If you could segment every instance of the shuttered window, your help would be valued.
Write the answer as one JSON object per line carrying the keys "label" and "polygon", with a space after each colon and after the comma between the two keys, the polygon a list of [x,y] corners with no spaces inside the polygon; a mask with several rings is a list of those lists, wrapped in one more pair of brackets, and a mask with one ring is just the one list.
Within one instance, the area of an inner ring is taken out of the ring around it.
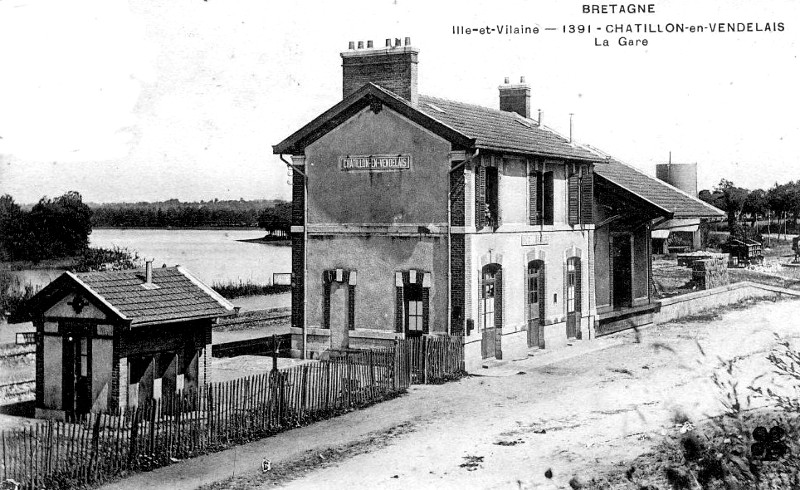
{"label": "shuttered window", "polygon": [[477,230],[481,230],[486,224],[485,220],[486,182],[486,167],[480,165],[475,168],[475,225]]}
{"label": "shuttered window", "polygon": [[567,180],[568,206],[568,224],[575,225],[579,223],[580,219],[580,180],[578,176],[574,174],[569,176]]}
{"label": "shuttered window", "polygon": [[542,180],[542,224],[547,225],[552,225],[554,222],[554,176],[553,172],[544,172]]}
{"label": "shuttered window", "polygon": [[541,172],[534,171],[530,173],[528,177],[529,195],[529,225],[540,225],[542,222],[542,207],[540,202],[543,194],[541,188],[543,181]]}
{"label": "shuttered window", "polygon": [[586,171],[583,174],[580,184],[580,219],[583,224],[590,224],[594,223],[593,208],[593,172],[587,167]]}

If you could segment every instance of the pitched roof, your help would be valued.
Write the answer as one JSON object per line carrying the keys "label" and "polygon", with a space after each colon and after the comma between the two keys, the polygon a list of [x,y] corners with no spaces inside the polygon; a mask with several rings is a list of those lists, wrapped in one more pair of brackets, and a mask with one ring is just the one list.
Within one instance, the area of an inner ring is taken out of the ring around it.
{"label": "pitched roof", "polygon": [[273,147],[273,154],[289,153],[294,154],[301,154],[304,148],[353,116],[373,102],[378,102],[389,107],[410,120],[425,127],[459,147],[470,148],[474,145],[474,140],[422,112],[408,101],[385,89],[372,83],[366,84],[314,119]]}
{"label": "pitched roof", "polygon": [[604,164],[599,164],[594,167],[596,175],[617,186],[642,198],[667,212],[674,218],[707,218],[725,216],[722,211],[657,178],[649,176],[633,167],[613,158],[609,157]]}
{"label": "pitched roof", "polygon": [[475,139],[475,147],[482,148],[531,154],[539,156],[594,161],[602,160],[598,155],[580,146],[572,144],[564,137],[530,119],[522,117],[516,113],[448,100],[442,98],[420,95],[418,106],[419,110],[470,138]]}
{"label": "pitched roof", "polygon": [[69,283],[75,284],[108,311],[123,321],[130,321],[131,326],[225,316],[233,313],[233,306],[226,300],[181,266],[180,267],[154,268],[152,274],[152,286],[144,286],[145,270],[136,270],[77,273],[65,272],[33,298],[31,304],[34,310],[42,310],[59,297],[58,292]]}
{"label": "pitched roof", "polygon": [[350,95],[334,106],[273,147],[273,153],[299,152],[305,147],[368,105],[371,100],[377,100],[406,117],[459,146],[470,148],[482,148],[556,158],[592,161],[600,160],[597,154],[573,144],[553,131],[515,113],[433,97],[420,95],[417,106],[374,83],[367,83],[362,88]]}

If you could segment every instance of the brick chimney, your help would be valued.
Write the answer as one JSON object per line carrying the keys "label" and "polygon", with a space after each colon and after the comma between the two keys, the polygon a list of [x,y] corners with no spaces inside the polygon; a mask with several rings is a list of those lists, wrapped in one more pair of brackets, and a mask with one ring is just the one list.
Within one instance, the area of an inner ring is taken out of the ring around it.
{"label": "brick chimney", "polygon": [[504,84],[499,87],[500,110],[514,112],[526,118],[530,118],[531,114],[530,109],[530,86],[525,83],[525,78],[521,76],[519,84],[509,84],[509,79],[505,77]]}
{"label": "brick chimney", "polygon": [[354,42],[349,42],[349,50],[341,53],[343,72],[343,98],[360,89],[366,83],[371,82],[405,99],[414,105],[418,103],[417,81],[418,49],[410,47],[410,38],[406,37],[403,46],[399,38],[394,40],[386,39],[386,43],[384,48],[373,49],[373,41],[367,41],[367,48],[363,49],[363,42],[359,40],[357,50]]}

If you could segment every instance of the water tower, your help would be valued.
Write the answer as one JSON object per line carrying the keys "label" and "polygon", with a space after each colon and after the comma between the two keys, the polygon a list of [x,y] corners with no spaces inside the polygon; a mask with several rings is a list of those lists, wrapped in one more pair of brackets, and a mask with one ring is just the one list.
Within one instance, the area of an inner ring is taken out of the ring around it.
{"label": "water tower", "polygon": [[[674,250],[696,250],[701,248],[701,244],[698,219],[672,219],[656,227],[653,232],[653,250],[657,252],[666,253],[670,248]],[[697,163],[672,163],[670,154],[670,163],[656,164],[656,175],[658,179],[668,183],[695,198],[698,196],[697,181]]]}
{"label": "water tower", "polygon": [[666,163],[666,164],[656,164],[656,174],[657,178],[670,184],[685,192],[693,197],[697,197],[698,193],[697,184],[697,163]]}

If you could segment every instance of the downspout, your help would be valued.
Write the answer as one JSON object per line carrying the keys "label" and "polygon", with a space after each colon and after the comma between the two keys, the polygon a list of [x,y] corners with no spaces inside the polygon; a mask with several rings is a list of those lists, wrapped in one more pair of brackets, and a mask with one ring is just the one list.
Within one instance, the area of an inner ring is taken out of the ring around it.
{"label": "downspout", "polygon": [[307,286],[308,267],[307,263],[308,249],[308,195],[307,174],[300,170],[285,159],[282,153],[278,157],[290,168],[303,177],[304,206],[303,213],[303,234],[304,256],[303,260],[304,264],[303,275],[303,317],[302,334],[303,346],[302,359],[308,359],[307,338],[307,296],[306,292]]}
{"label": "downspout", "polygon": [[[447,301],[447,334],[451,336],[452,328],[452,240],[452,222],[452,202],[453,192],[451,188],[448,197],[447,222],[448,262],[447,276],[448,280]],[[480,153],[478,148],[470,156],[460,163],[450,169],[448,175],[448,181],[452,172],[460,169],[473,160]],[[466,312],[462,312],[462,315],[466,315]],[[465,188],[463,191],[466,194]],[[465,216],[466,219],[466,211]]]}

